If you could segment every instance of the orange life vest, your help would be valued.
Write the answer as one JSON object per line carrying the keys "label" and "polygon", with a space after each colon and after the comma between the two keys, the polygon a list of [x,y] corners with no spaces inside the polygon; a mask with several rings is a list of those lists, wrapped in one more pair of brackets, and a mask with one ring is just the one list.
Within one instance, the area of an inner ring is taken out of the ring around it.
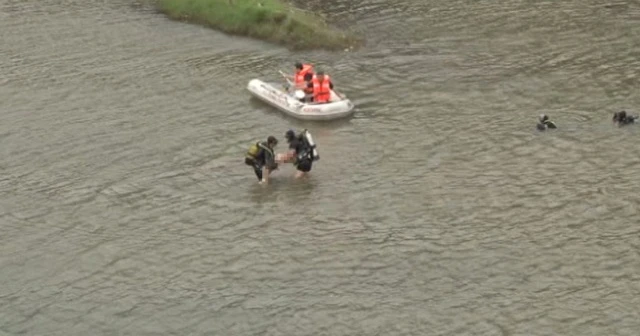
{"label": "orange life vest", "polygon": [[308,64],[303,64],[303,68],[301,70],[297,71],[294,77],[294,84],[297,86],[301,87],[305,84],[304,77],[305,75],[312,72],[312,65]]}
{"label": "orange life vest", "polygon": [[324,79],[322,83],[316,78],[315,74],[312,80],[313,86],[313,92],[314,102],[319,103],[324,103],[329,102],[331,94],[330,83],[330,78],[328,75],[324,75]]}

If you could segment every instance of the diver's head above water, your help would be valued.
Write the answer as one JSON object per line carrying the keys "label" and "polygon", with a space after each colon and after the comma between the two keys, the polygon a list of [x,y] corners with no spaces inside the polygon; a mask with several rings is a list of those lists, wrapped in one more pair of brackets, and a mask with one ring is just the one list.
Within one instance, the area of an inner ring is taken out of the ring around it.
{"label": "diver's head above water", "polygon": [[615,122],[624,122],[627,117],[626,111],[624,110],[614,113],[612,120]]}
{"label": "diver's head above water", "polygon": [[549,121],[549,117],[545,114],[540,114],[539,117],[539,122],[541,123],[545,123],[548,119]]}
{"label": "diver's head above water", "polygon": [[638,116],[631,115],[627,114],[627,112],[623,110],[622,111],[614,113],[612,120],[615,124],[616,123],[621,126],[624,125],[635,123],[635,120],[638,119]]}
{"label": "diver's head above water", "polygon": [[547,129],[550,128],[554,129],[557,128],[554,122],[550,120],[548,116],[545,114],[540,114],[538,120],[539,121],[536,126],[537,129],[542,131]]}

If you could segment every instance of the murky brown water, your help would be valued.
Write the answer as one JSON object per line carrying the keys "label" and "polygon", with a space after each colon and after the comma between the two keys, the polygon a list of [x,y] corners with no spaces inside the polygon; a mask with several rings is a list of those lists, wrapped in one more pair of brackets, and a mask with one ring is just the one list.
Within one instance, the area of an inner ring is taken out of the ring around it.
{"label": "murky brown water", "polygon": [[[335,1],[324,3],[338,21],[352,20],[368,39],[368,47],[356,53],[309,52],[293,54],[281,48],[252,40],[224,36],[208,29],[176,22],[127,1],[1,0],[0,15],[0,335],[581,335],[637,335],[640,329],[639,127],[617,128],[609,123],[614,110],[640,110],[640,6],[637,2],[567,1],[426,1],[392,0]],[[330,71],[336,84],[359,106],[353,119],[323,124],[297,122],[251,99],[244,88],[251,78],[277,79],[277,69],[288,70],[295,59],[308,59]],[[260,187],[241,159],[251,141],[305,126],[313,131],[322,157],[309,181],[295,182],[289,165],[276,174],[273,186]],[[534,123],[540,112],[547,112],[560,127],[554,132],[537,134]]]}

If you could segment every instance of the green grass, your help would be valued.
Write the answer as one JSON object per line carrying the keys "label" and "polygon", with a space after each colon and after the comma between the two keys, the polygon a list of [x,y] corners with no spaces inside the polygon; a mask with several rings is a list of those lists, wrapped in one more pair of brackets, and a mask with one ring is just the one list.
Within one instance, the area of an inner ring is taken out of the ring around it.
{"label": "green grass", "polygon": [[293,49],[319,49],[338,50],[352,47],[356,48],[362,44],[362,40],[349,33],[344,33],[328,26],[322,17],[296,8],[283,0],[156,0],[159,10],[173,19],[202,24],[229,34],[241,35],[260,39],[285,45]]}

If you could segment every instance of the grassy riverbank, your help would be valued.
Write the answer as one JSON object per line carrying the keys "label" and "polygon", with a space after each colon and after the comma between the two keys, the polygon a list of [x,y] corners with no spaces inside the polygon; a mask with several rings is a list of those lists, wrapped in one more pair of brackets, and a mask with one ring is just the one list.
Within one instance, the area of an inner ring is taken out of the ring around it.
{"label": "grassy riverbank", "polygon": [[328,26],[322,17],[296,8],[283,0],[156,0],[159,10],[173,19],[202,24],[229,34],[241,35],[260,39],[285,45],[293,49],[319,49],[338,50],[361,45],[362,41],[353,35],[339,31]]}

